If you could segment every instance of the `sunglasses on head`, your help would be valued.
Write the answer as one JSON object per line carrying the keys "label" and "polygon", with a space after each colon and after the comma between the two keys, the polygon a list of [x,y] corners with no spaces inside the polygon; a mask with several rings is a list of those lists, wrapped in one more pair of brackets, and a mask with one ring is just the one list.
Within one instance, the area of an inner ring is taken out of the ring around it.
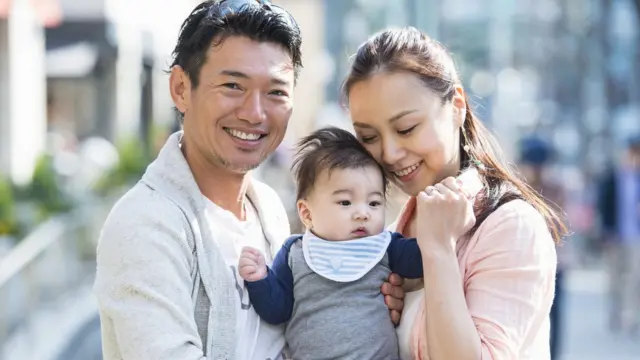
{"label": "sunglasses on head", "polygon": [[268,0],[224,0],[210,8],[209,15],[213,17],[223,18],[232,14],[239,12],[245,6],[249,7],[256,6],[272,12],[275,14],[280,15],[288,22],[291,27],[298,31],[300,30],[295,20],[289,12],[279,6],[273,4]]}

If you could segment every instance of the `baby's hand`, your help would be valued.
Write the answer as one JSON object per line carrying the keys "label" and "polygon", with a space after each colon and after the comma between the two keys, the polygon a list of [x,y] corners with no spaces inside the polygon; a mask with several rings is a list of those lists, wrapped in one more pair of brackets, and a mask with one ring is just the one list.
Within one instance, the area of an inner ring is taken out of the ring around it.
{"label": "baby's hand", "polygon": [[253,282],[261,280],[265,278],[267,274],[267,268],[264,255],[258,250],[250,247],[244,247],[241,252],[238,267],[240,276],[245,280],[249,282]]}

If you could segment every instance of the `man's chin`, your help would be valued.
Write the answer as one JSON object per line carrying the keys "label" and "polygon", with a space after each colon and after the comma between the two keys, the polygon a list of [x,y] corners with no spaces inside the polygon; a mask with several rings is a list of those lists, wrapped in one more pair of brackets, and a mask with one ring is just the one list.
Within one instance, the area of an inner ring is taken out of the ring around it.
{"label": "man's chin", "polygon": [[229,170],[235,173],[240,174],[245,174],[259,167],[264,161],[264,159],[260,160],[248,161],[228,161],[225,167]]}

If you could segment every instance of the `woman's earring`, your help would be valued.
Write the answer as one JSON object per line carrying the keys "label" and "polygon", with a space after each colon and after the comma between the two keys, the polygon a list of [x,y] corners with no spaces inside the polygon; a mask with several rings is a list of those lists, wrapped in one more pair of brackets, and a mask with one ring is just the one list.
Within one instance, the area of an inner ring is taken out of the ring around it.
{"label": "woman's earring", "polygon": [[475,158],[471,153],[468,139],[466,133],[462,127],[461,131],[465,142],[465,146],[464,144],[463,149],[467,154],[470,162],[477,168],[481,170],[485,170],[485,168],[484,164]]}

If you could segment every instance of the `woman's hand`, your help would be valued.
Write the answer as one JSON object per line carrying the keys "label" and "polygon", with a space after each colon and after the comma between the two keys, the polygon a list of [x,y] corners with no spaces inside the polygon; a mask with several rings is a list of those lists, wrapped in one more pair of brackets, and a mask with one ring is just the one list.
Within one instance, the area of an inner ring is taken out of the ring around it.
{"label": "woman's hand", "polygon": [[404,291],[402,287],[403,283],[403,278],[396,274],[391,273],[388,280],[389,281],[382,284],[381,291],[385,299],[385,303],[389,308],[392,320],[395,325],[399,324],[404,304]]}
{"label": "woman's hand", "polygon": [[476,221],[473,210],[473,200],[463,189],[462,181],[453,177],[448,177],[440,183],[428,187],[417,196],[417,207],[416,230],[417,240],[422,251],[427,253],[437,245],[447,250],[455,250],[457,240],[472,228]]}

